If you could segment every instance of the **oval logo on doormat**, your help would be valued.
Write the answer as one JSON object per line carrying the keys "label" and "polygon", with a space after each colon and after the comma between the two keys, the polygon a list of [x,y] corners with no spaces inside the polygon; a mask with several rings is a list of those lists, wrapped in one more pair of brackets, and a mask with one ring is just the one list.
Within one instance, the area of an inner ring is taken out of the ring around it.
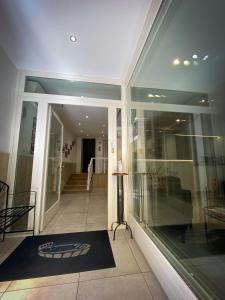
{"label": "oval logo on doormat", "polygon": [[59,244],[55,242],[49,242],[44,244],[43,244],[38,247],[38,255],[42,257],[48,258],[52,258],[56,259],[61,258],[69,258],[87,254],[89,251],[92,245],[80,242],[72,243],[64,243]]}

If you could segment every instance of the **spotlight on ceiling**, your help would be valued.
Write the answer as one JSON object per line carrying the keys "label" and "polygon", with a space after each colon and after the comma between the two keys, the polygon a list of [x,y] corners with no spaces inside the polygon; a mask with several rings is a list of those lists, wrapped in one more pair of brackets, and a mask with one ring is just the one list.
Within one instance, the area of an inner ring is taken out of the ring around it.
{"label": "spotlight on ceiling", "polygon": [[179,123],[181,121],[178,117],[178,119],[176,119],[176,122]]}
{"label": "spotlight on ceiling", "polygon": [[73,35],[70,35],[70,41],[74,43],[77,42],[77,38]]}
{"label": "spotlight on ceiling", "polygon": [[84,117],[87,119],[90,117],[87,115]]}
{"label": "spotlight on ceiling", "polygon": [[193,59],[197,59],[198,57],[198,55],[194,54],[192,56]]}

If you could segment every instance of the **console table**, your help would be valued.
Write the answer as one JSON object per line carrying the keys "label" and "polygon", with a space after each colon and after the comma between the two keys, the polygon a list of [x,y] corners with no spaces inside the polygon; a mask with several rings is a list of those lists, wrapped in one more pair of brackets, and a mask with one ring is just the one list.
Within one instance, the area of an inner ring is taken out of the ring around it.
{"label": "console table", "polygon": [[111,231],[113,231],[114,224],[118,224],[117,225],[114,230],[113,239],[114,241],[115,239],[116,230],[117,230],[119,226],[124,225],[126,226],[126,230],[129,229],[131,234],[131,239],[132,237],[132,231],[130,227],[124,219],[124,201],[123,176],[129,175],[126,173],[122,172],[120,173],[114,173],[111,175],[116,176],[117,176],[117,221],[113,222],[111,226]]}

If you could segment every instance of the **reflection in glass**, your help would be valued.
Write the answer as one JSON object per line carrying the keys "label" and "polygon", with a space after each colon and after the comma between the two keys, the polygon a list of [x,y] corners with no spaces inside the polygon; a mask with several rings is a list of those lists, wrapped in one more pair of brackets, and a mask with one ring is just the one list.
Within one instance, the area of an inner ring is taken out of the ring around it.
{"label": "reflection in glass", "polygon": [[48,165],[47,170],[47,178],[46,193],[45,212],[51,207],[59,200],[61,188],[61,175],[62,153],[62,147],[63,129],[62,125],[59,121],[54,113],[52,113],[51,116],[50,132],[49,139]]}
{"label": "reflection in glass", "polygon": [[105,84],[101,83],[86,82],[70,80],[49,78],[38,77],[26,76],[25,87],[24,91],[32,93],[40,93],[56,95],[61,95],[82,97],[95,98],[117,100],[121,100],[121,87],[118,85]]}
{"label": "reflection in glass", "polygon": [[[14,191],[16,195],[13,199],[13,206],[26,205],[30,204],[30,193],[23,193],[31,190],[31,184],[33,164],[33,160],[35,141],[37,116],[38,104],[34,102],[23,102],[21,120],[20,127],[19,140],[17,154],[17,158],[15,178]],[[25,227],[27,223],[28,216],[24,217],[13,226],[18,230]]]}
{"label": "reflection in glass", "polygon": [[129,134],[131,159],[133,214],[168,259],[200,299],[225,299],[224,279],[225,275],[225,127],[224,113],[225,109],[225,53],[225,44],[222,38],[225,34],[225,1],[195,0],[172,0],[170,5],[164,0],[129,84],[130,106],[129,110],[131,131]]}
{"label": "reflection in glass", "polygon": [[161,112],[137,110],[132,110],[132,130],[133,134],[131,146],[132,156],[133,186],[133,212],[138,221],[160,238],[171,252],[189,269],[204,286],[207,281],[207,288],[215,289],[222,294],[225,292],[219,282],[214,280],[205,262],[204,268],[198,267],[194,264],[206,257],[215,257],[218,261],[217,269],[223,272],[225,256],[225,225],[215,221],[225,221],[225,158],[222,154],[224,150],[224,138],[218,130],[212,135],[213,122],[209,115],[168,112]]}
{"label": "reflection in glass", "polygon": [[121,109],[119,108],[117,108],[117,161],[119,165],[118,166],[122,167],[122,137],[121,120],[122,116],[121,115]]}

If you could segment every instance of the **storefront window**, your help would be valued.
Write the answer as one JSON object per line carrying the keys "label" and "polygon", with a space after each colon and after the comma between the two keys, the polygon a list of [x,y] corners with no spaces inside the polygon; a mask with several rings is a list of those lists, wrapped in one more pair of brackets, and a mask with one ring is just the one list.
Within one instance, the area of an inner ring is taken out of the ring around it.
{"label": "storefront window", "polygon": [[[224,277],[225,272],[225,121],[223,116],[225,109],[224,93],[225,47],[222,38],[225,33],[225,1],[173,1],[162,19],[165,2],[150,34],[129,85],[130,100],[129,105],[130,127],[129,131],[130,169],[132,180],[132,213],[136,219],[157,244],[178,271],[193,289],[199,298],[203,298],[201,291],[205,291],[204,298],[222,299],[225,297]],[[162,249],[162,244],[169,250],[169,254]]]}

